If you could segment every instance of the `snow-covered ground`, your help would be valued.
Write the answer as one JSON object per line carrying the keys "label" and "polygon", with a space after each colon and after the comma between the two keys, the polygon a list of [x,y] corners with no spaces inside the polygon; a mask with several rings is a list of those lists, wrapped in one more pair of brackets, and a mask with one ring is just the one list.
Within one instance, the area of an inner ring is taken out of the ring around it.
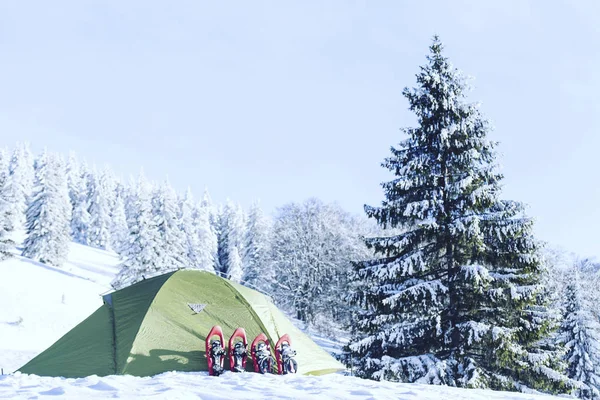
{"label": "snow-covered ground", "polygon": [[474,400],[551,400],[549,396],[517,394],[482,390],[469,390],[438,386],[377,382],[334,374],[320,377],[291,375],[285,376],[263,375],[251,373],[239,374],[228,372],[219,377],[211,377],[204,373],[181,373],[169,372],[150,378],[138,378],[129,376],[91,377],[79,379],[44,378],[24,375],[4,376],[0,378],[0,399],[5,397],[22,399],[41,398],[52,395],[58,395],[62,398],[79,399],[133,398],[222,400],[239,399],[259,399],[330,400],[334,399],[407,400],[457,400],[461,399]]}
{"label": "snow-covered ground", "polygon": [[[471,400],[496,399],[549,399],[553,397],[475,390],[465,390],[446,387],[369,381],[338,374],[316,377],[296,375],[286,376],[226,373],[219,377],[211,377],[205,372],[192,373],[170,372],[153,377],[141,378],[128,376],[90,377],[79,379],[40,377],[12,372],[49,346],[84,319],[102,304],[101,295],[110,290],[109,282],[117,271],[118,258],[115,254],[72,243],[68,263],[61,268],[54,268],[19,256],[0,263],[0,366],[6,375],[0,376],[0,398],[22,399],[43,398],[50,396],[73,399],[127,398],[188,399],[374,399],[467,399]],[[335,351],[336,343],[324,337],[315,337],[315,341],[329,351]]]}
{"label": "snow-covered ground", "polygon": [[97,309],[102,303],[101,294],[110,290],[110,281],[117,271],[118,257],[112,253],[72,243],[68,263],[61,268],[52,267],[17,255],[13,258],[0,263],[0,366],[5,373],[14,371],[53,343]]}

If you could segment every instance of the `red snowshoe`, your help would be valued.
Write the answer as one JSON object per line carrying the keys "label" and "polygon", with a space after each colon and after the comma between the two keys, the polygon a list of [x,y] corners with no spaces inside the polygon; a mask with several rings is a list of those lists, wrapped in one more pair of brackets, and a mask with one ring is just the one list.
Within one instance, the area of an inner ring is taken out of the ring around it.
{"label": "red snowshoe", "polygon": [[[239,327],[235,330],[233,334],[230,338],[228,345],[229,351],[229,357],[230,367],[232,372],[243,372],[245,371],[247,356],[247,339],[246,334],[244,328]],[[236,338],[242,340],[235,340]]]}
{"label": "red snowshoe", "polygon": [[[209,375],[214,376],[219,376],[224,370],[224,360],[226,352],[223,347],[224,343],[223,333],[221,327],[217,325],[212,328],[206,338],[205,345],[205,355],[207,359]],[[217,339],[210,341],[213,336],[219,337]]]}
{"label": "red snowshoe", "polygon": [[291,344],[291,340],[288,334],[284,334],[278,341],[275,347],[276,361],[277,359],[278,374],[283,374],[296,373],[298,368],[297,361],[293,358],[296,354],[296,351],[292,349]]}
{"label": "red snowshoe", "polygon": [[253,362],[255,372],[263,374],[270,373],[272,369],[274,359],[271,354],[271,350],[269,341],[267,337],[264,333],[260,333],[253,341],[251,347],[251,351]]}

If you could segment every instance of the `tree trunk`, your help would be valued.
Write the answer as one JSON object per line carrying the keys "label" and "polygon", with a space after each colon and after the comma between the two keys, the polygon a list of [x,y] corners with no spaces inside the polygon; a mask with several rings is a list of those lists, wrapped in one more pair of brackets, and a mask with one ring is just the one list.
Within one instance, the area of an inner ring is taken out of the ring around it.
{"label": "tree trunk", "polygon": [[450,231],[450,226],[452,222],[452,214],[450,204],[450,200],[448,195],[447,184],[448,172],[444,154],[441,165],[442,178],[441,183],[443,192],[444,228],[445,232],[444,236],[446,251],[447,284],[448,290],[448,328],[451,333],[451,343],[450,354],[456,353],[459,347],[460,337],[459,331],[456,328],[457,324],[459,299],[457,299],[456,286],[456,270],[454,264],[454,248]]}

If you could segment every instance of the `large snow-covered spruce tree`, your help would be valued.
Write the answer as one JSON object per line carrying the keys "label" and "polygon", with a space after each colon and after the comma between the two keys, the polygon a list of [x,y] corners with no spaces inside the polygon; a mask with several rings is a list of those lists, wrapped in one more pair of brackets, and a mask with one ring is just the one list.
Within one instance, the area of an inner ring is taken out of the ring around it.
{"label": "large snow-covered spruce tree", "polygon": [[381,227],[401,229],[400,235],[366,238],[366,244],[375,251],[376,258],[355,264],[355,279],[363,281],[351,300],[363,310],[357,317],[353,327],[358,333],[349,344],[359,375],[367,378],[513,390],[532,388],[551,391],[561,387],[564,377],[552,369],[552,354],[542,351],[536,344],[548,334],[544,304],[538,304],[540,264],[537,244],[532,234],[532,221],[524,215],[524,206],[518,202],[499,199],[501,176],[495,163],[495,143],[487,139],[489,125],[480,113],[477,105],[466,102],[466,83],[460,72],[453,68],[442,52],[442,43],[435,36],[427,60],[417,77],[418,88],[402,91],[418,119],[418,127],[403,129],[407,137],[382,164],[396,176],[393,180],[382,184],[386,198],[380,207],[365,206],[366,215],[377,220]]}
{"label": "large snow-covered spruce tree", "polygon": [[27,236],[23,244],[23,256],[54,266],[61,266],[67,259],[69,250],[70,236],[71,205],[69,199],[65,165],[61,158],[56,155],[45,152],[35,162],[35,180],[34,191],[26,213],[26,220]]}

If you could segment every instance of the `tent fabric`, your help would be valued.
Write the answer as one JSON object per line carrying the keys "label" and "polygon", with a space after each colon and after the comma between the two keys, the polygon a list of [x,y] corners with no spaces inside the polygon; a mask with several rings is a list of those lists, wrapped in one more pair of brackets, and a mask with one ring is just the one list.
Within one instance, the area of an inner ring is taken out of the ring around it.
{"label": "tent fabric", "polygon": [[[46,350],[19,369],[20,372],[45,376],[82,377],[92,375],[104,376],[114,374],[126,374],[138,376],[150,376],[169,371],[207,371],[204,343],[207,334],[213,325],[221,325],[226,342],[237,327],[243,327],[246,331],[249,342],[263,331],[271,342],[272,348],[282,334],[289,334],[296,350],[300,373],[317,375],[339,371],[346,368],[303,333],[263,294],[208,272],[195,270],[180,270],[145,280],[105,296],[103,305],[89,317],[74,328]],[[203,310],[196,314],[187,304],[206,304]],[[252,362],[247,362],[247,370],[252,371]]]}
{"label": "tent fabric", "polygon": [[318,375],[335,372],[345,368],[343,365],[332,365],[332,356],[301,331],[265,296],[258,292],[238,284],[231,282],[230,284],[236,288],[244,297],[255,312],[260,320],[264,322],[265,329],[264,332],[270,339],[273,347],[279,338],[287,333],[292,341],[292,347],[297,350],[296,360],[298,361],[299,366],[306,365],[310,365],[311,370],[306,372],[306,374]]}
{"label": "tent fabric", "polygon": [[[96,374],[104,376],[114,373],[115,367],[113,353],[113,337],[111,317],[111,313],[107,306],[103,305],[74,329],[70,331],[56,342],[48,349],[37,356],[19,371],[26,373],[51,376],[80,377]],[[60,369],[60,374],[54,375],[53,371]]]}
{"label": "tent fabric", "polygon": [[147,314],[152,307],[152,303],[162,287],[168,279],[172,277],[173,273],[158,276],[143,282],[143,284],[128,287],[120,291],[111,294],[114,325],[114,341],[115,345],[114,352],[115,356],[116,373],[124,373],[130,357],[130,351],[143,331],[142,326],[146,318]]}

